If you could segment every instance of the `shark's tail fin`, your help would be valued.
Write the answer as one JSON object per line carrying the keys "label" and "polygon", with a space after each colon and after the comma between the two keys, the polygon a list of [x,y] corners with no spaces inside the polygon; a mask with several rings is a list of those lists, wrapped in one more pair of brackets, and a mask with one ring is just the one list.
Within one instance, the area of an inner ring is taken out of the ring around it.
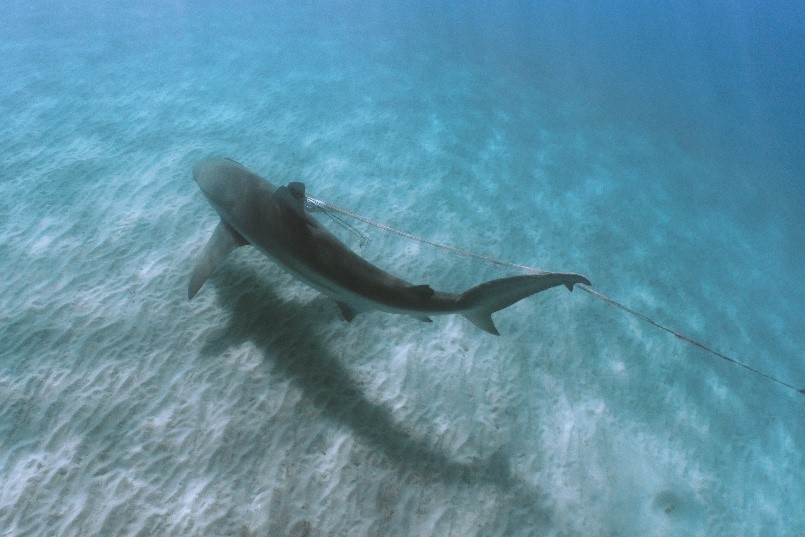
{"label": "shark's tail fin", "polygon": [[491,318],[491,314],[515,303],[538,292],[560,285],[564,285],[572,292],[573,285],[581,283],[591,285],[587,279],[577,274],[569,273],[543,273],[545,274],[524,275],[498,279],[487,282],[470,289],[460,296],[460,302],[465,309],[461,314],[480,328],[494,335],[500,335]]}

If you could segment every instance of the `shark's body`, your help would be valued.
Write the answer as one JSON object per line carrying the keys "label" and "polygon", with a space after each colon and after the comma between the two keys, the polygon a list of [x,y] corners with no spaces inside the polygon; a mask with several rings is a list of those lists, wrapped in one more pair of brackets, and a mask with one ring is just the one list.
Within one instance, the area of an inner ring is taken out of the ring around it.
{"label": "shark's body", "polygon": [[460,294],[438,292],[425,285],[414,285],[382,270],[356,254],[305,211],[305,196],[303,183],[293,183],[277,188],[236,162],[226,159],[207,159],[197,163],[193,170],[194,179],[222,219],[193,271],[189,282],[188,297],[192,298],[221,261],[237,247],[252,244],[294,276],[336,301],[344,318],[350,322],[358,312],[377,310],[409,315],[430,322],[430,315],[460,313],[486,332],[499,334],[491,318],[491,314],[533,294],[562,284],[571,290],[576,283],[590,284],[588,280],[580,275],[567,273],[549,273],[517,276],[489,281]]}

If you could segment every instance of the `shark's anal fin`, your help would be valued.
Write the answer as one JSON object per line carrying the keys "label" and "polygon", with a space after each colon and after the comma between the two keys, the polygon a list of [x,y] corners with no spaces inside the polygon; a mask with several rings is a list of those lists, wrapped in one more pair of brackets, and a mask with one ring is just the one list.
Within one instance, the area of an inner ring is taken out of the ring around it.
{"label": "shark's anal fin", "polygon": [[463,314],[464,316],[479,328],[493,335],[499,336],[500,334],[491,317],[491,312],[480,310],[473,310],[475,311],[470,311]]}
{"label": "shark's anal fin", "polygon": [[346,303],[338,300],[337,304],[342,315],[347,322],[351,322],[355,317],[357,315],[358,311]]}
{"label": "shark's anal fin", "polygon": [[216,228],[203,251],[191,274],[188,287],[188,299],[192,299],[204,283],[214,271],[218,264],[222,261],[235,249],[248,243],[238,232],[222,220]]}

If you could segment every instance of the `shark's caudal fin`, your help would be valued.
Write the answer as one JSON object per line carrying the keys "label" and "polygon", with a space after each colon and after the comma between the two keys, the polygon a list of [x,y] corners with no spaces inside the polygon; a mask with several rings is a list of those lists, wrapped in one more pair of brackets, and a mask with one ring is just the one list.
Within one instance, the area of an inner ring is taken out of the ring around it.
{"label": "shark's caudal fin", "polygon": [[517,276],[493,280],[479,285],[463,293],[459,299],[461,304],[467,308],[462,314],[480,328],[494,335],[500,335],[491,318],[491,314],[538,292],[560,285],[564,285],[572,292],[573,285],[579,283],[590,285],[589,281],[582,276],[570,273],[547,273],[543,274]]}
{"label": "shark's caudal fin", "polygon": [[216,228],[204,249],[200,258],[192,271],[188,287],[188,299],[192,299],[203,284],[214,271],[218,264],[230,253],[237,248],[248,243],[240,234],[222,220]]}

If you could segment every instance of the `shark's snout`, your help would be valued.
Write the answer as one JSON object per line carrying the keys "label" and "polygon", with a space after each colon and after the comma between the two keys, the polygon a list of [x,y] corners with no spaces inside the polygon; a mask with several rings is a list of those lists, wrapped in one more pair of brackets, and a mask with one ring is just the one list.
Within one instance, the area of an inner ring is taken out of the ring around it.
{"label": "shark's snout", "polygon": [[218,159],[204,159],[204,160],[197,162],[194,166],[192,171],[193,179],[198,183],[202,190],[211,183],[212,178],[216,176],[216,171]]}
{"label": "shark's snout", "polygon": [[210,158],[197,162],[193,168],[193,177],[204,194],[216,209],[232,210],[233,194],[237,186],[232,184],[234,180],[232,171],[239,166],[231,160]]}

